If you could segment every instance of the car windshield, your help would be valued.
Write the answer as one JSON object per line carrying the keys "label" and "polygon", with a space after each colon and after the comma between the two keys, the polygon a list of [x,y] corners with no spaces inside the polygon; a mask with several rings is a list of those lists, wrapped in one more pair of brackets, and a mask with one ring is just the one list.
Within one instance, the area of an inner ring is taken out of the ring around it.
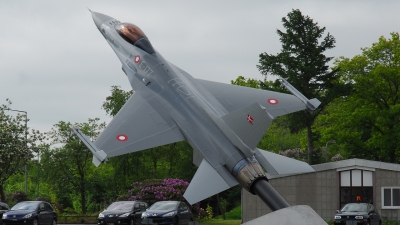
{"label": "car windshield", "polygon": [[366,204],[348,204],[344,206],[341,211],[344,212],[366,212],[368,211],[367,206]]}
{"label": "car windshield", "polygon": [[132,208],[134,204],[134,202],[116,202],[112,204],[106,209],[109,210],[128,210],[132,209]]}
{"label": "car windshield", "polygon": [[178,202],[157,202],[155,203],[148,209],[153,210],[175,210],[177,208]]}
{"label": "car windshield", "polygon": [[37,207],[39,203],[37,202],[22,202],[18,203],[11,208],[11,210],[35,210]]}

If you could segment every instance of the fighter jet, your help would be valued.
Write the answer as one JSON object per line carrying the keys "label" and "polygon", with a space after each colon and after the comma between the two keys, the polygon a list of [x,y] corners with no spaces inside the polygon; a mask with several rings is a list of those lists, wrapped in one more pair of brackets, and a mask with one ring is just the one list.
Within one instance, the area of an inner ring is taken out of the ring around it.
{"label": "fighter jet", "polygon": [[198,169],[184,195],[187,201],[192,204],[239,184],[251,193],[256,194],[274,211],[289,206],[285,200],[269,185],[267,175],[290,174],[315,171],[306,163],[256,148],[259,141],[275,117],[301,110],[314,111],[320,103],[317,99],[307,99],[284,79],[278,78],[293,94],[281,93],[197,79],[165,59],[152,45],[145,33],[136,25],[129,23],[123,23],[109,16],[91,11],[94,23],[114,51],[122,64],[122,68],[134,91],[130,98],[94,143],[78,129],[70,127],[93,153],[93,163],[97,166],[108,159],[108,158],[185,140],[193,147],[193,163],[197,165]]}

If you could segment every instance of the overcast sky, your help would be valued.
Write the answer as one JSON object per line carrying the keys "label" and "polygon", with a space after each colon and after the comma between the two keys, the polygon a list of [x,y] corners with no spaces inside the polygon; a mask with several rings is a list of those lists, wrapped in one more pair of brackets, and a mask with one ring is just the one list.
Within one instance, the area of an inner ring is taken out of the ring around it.
{"label": "overcast sky", "polygon": [[98,117],[108,123],[111,119],[100,106],[110,94],[111,85],[119,85],[125,90],[130,90],[130,85],[121,69],[121,64],[106,41],[95,26],[88,9],[105,14],[124,22],[134,23],[144,31],[154,47],[168,60],[197,78],[227,83],[241,75],[248,78],[263,79],[256,67],[261,52],[272,54],[280,52],[281,47],[276,30],[283,29],[281,19],[293,9],[299,9],[336,38],[336,47],[325,55],[336,57],[342,56],[351,57],[361,53],[360,47],[369,47],[381,36],[390,37],[390,32],[399,31],[400,10],[400,1],[266,1],[227,1],[206,0],[196,1],[101,1],[97,0],[89,1],[76,0],[60,1],[9,1],[0,2],[0,104],[4,104],[6,98],[12,99],[12,109],[27,111],[30,120],[28,126],[47,133],[58,121],[85,122],[90,118]]}

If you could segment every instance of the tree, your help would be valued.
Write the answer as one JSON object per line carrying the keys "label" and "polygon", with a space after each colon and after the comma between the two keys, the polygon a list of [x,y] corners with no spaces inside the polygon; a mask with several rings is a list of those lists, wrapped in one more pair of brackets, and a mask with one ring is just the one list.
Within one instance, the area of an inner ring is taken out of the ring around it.
{"label": "tree", "polygon": [[106,112],[110,116],[114,117],[126,102],[130,97],[133,93],[133,90],[127,91],[122,90],[119,86],[112,86],[111,89],[111,95],[107,97],[106,96],[106,100],[103,104],[102,107]]}
{"label": "tree", "polygon": [[362,54],[355,56],[351,59],[342,57],[335,62],[335,66],[340,69],[343,82],[352,83],[354,87],[353,93],[345,98],[339,98],[332,102],[325,113],[318,119],[315,127],[322,135],[322,141],[326,141],[334,138],[341,148],[348,151],[342,153],[347,157],[366,157],[379,156],[386,161],[393,161],[400,156],[400,114],[400,46],[399,33],[391,33],[391,39],[380,37],[378,42],[372,44],[372,47],[362,49]]}
{"label": "tree", "polygon": [[23,172],[23,165],[27,164],[32,157],[34,152],[37,152],[39,146],[44,138],[44,135],[38,131],[33,130],[29,133],[27,123],[28,119],[26,114],[24,115],[19,114],[15,117],[8,114],[12,103],[9,99],[5,99],[7,103],[0,106],[0,178],[0,199],[5,199],[3,185],[12,175]]}
{"label": "tree", "polygon": [[[275,55],[264,53],[260,54],[260,58],[258,68],[263,75],[275,75],[280,76],[286,79],[305,96],[310,99],[317,98],[322,102],[319,108],[311,115],[304,111],[302,111],[288,115],[292,132],[297,132],[302,129],[307,128],[308,163],[312,164],[314,163],[311,157],[314,150],[314,141],[317,135],[312,130],[312,126],[316,118],[333,99],[348,94],[350,87],[338,82],[339,78],[338,69],[330,70],[328,64],[334,57],[326,57],[323,53],[327,50],[332,49],[335,45],[335,40],[333,36],[328,33],[324,38],[323,35],[326,29],[325,27],[321,28],[310,17],[302,15],[301,11],[297,9],[288,13],[287,17],[282,18],[283,25],[286,31],[277,30],[282,46],[282,52]],[[277,81],[274,86],[280,86]]]}
{"label": "tree", "polygon": [[[86,196],[87,193],[89,176],[94,168],[91,161],[93,155],[81,141],[70,130],[71,123],[62,121],[57,124],[55,124],[49,134],[52,139],[52,144],[62,143],[64,146],[53,149],[42,157],[42,161],[46,161],[47,169],[53,173],[47,174],[48,178],[49,179],[62,181],[55,184],[61,189],[70,189],[74,193],[80,197],[81,212],[86,213],[86,205],[87,201]],[[75,127],[78,127],[81,131],[94,140],[101,132],[105,127],[105,123],[99,123],[99,118],[91,119],[86,123],[74,124]]]}

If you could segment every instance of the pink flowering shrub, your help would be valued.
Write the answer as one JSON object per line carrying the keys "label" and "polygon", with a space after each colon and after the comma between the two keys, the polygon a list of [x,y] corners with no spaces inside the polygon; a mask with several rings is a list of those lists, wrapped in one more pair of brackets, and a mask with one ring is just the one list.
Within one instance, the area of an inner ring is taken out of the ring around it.
{"label": "pink flowering shrub", "polygon": [[207,205],[207,207],[205,211],[203,208],[199,208],[197,218],[197,220],[201,221],[205,221],[213,218],[213,211],[211,206]]}
{"label": "pink flowering shrub", "polygon": [[340,153],[337,154],[331,158],[331,161],[336,162],[334,161],[339,161],[344,159],[343,156],[342,157]]}
{"label": "pink flowering shrub", "polygon": [[142,200],[147,202],[151,204],[158,201],[168,200],[185,201],[183,195],[187,188],[190,183],[181,179],[176,179],[170,178],[168,179],[149,179],[142,182],[135,182],[131,185],[132,189],[128,191],[129,196],[128,200]]}
{"label": "pink flowering shrub", "polygon": [[27,201],[28,199],[28,197],[26,193],[22,191],[15,191],[12,195],[12,200],[18,203],[19,202],[23,201]]}
{"label": "pink flowering shrub", "polygon": [[290,149],[283,151],[279,151],[279,154],[290,158],[294,158],[295,159],[304,161],[306,157],[306,156],[305,152],[302,152],[300,148],[296,148],[294,149]]}

